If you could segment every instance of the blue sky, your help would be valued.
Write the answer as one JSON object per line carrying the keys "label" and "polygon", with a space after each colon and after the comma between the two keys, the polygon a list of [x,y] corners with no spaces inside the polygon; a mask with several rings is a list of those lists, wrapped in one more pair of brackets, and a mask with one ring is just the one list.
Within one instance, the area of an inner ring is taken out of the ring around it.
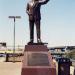
{"label": "blue sky", "polygon": [[[75,45],[75,20],[74,22],[75,18],[75,0],[51,0],[45,5],[41,6],[41,17],[42,15],[41,24],[41,37],[43,42],[45,42],[49,43],[49,46],[60,46]],[[28,16],[26,13],[26,8],[27,2],[30,0],[0,0],[0,42],[7,42],[7,45],[13,45],[13,20],[8,18],[8,16],[10,16],[11,14],[11,16],[15,15],[17,16],[21,16],[21,19],[17,19],[16,22],[16,45],[25,45],[29,40],[29,31]],[[36,40],[36,39],[35,37],[35,42]],[[34,35],[36,36],[36,34]]]}

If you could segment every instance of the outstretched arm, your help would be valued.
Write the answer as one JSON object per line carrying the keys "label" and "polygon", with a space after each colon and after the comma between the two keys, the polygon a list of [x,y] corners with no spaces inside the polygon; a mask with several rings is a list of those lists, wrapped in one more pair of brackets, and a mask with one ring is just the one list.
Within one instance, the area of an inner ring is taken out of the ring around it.
{"label": "outstretched arm", "polygon": [[39,0],[39,3],[43,5],[44,4],[45,4],[50,0]]}

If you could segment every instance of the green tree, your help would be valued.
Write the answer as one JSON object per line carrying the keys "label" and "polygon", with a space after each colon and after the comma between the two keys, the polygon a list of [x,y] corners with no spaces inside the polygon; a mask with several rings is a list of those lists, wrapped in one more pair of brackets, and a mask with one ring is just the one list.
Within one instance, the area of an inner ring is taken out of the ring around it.
{"label": "green tree", "polygon": [[67,57],[75,60],[75,50],[72,51],[65,55],[67,56]]}

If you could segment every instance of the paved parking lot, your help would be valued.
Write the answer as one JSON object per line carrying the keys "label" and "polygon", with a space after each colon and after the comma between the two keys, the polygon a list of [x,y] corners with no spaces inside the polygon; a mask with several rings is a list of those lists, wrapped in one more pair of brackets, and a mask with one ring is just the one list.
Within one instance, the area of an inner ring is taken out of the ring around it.
{"label": "paved parking lot", "polygon": [[0,75],[21,75],[21,69],[22,65],[21,67],[21,62],[16,63],[8,62],[0,62]]}

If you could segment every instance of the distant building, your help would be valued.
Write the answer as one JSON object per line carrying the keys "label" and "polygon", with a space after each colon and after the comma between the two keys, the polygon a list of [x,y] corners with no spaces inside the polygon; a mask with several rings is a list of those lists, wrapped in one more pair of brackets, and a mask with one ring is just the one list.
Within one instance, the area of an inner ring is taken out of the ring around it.
{"label": "distant building", "polygon": [[75,50],[75,46],[61,46],[57,47],[50,47],[49,50],[53,52],[66,52],[70,51]]}
{"label": "distant building", "polygon": [[6,50],[6,42],[0,42],[0,50]]}
{"label": "distant building", "polygon": [[0,42],[0,48],[1,46],[6,47],[6,42]]}

